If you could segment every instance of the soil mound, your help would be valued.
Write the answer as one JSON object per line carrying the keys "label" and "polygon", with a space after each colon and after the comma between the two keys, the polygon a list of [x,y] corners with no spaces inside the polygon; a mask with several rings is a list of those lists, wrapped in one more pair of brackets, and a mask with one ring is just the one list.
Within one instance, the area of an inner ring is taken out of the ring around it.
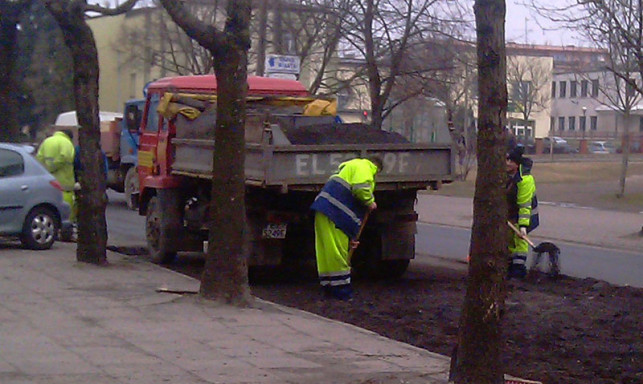
{"label": "soil mound", "polygon": [[336,144],[361,144],[408,143],[408,140],[400,134],[376,129],[367,124],[357,123],[344,124],[334,123],[332,124],[327,124],[303,126],[295,128],[284,129],[284,132],[291,143],[295,145]]}

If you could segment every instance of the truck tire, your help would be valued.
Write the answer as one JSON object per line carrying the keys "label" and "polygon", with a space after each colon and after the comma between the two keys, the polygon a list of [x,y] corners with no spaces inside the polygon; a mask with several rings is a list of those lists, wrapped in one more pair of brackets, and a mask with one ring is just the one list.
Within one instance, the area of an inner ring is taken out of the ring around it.
{"label": "truck tire", "polygon": [[354,257],[353,266],[356,276],[372,279],[396,279],[401,277],[406,271],[410,263],[410,259],[398,259],[382,260],[383,249],[381,240],[378,234],[373,232],[367,232],[360,242],[360,247],[357,248]]}
{"label": "truck tire", "polygon": [[124,191],[127,207],[131,210],[138,210],[138,204],[139,182],[138,173],[136,167],[132,166],[128,170],[125,177],[124,184]]}
{"label": "truck tire", "polygon": [[385,279],[396,279],[401,277],[406,271],[410,263],[410,260],[380,260],[377,265],[378,270],[377,271],[378,277]]}
{"label": "truck tire", "polygon": [[168,218],[166,218],[160,205],[160,200],[158,196],[153,196],[148,203],[146,219],[146,238],[148,250],[151,259],[154,263],[163,264],[171,262],[176,256],[177,252],[168,248],[169,242],[166,235]]}

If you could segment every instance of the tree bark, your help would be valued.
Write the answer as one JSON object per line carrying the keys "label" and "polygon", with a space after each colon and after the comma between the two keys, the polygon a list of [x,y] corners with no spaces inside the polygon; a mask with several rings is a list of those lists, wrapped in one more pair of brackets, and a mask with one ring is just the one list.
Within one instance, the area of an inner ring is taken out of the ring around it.
{"label": "tree bark", "polygon": [[106,184],[105,180],[104,161],[100,147],[100,127],[98,99],[98,79],[99,75],[97,51],[92,32],[85,21],[84,8],[76,2],[49,1],[45,5],[56,20],[62,31],[65,43],[70,50],[73,61],[74,81],[74,96],[79,127],[78,138],[80,149],[80,159],[83,169],[79,173],[79,181],[82,187],[76,194],[78,207],[78,228],[77,261],[95,264],[107,264],[106,253],[107,231],[105,213],[106,203],[105,192]]}
{"label": "tree bark", "polygon": [[474,200],[474,215],[471,242],[471,262],[469,268],[469,279],[459,327],[458,345],[454,367],[454,378],[456,383],[497,384],[503,383],[501,320],[506,292],[504,277],[507,269],[507,205],[504,188],[505,177],[505,130],[507,102],[506,71],[506,57],[504,35],[505,0],[476,0],[474,8],[476,17],[479,97],[478,171]]}
{"label": "tree bark", "polygon": [[626,184],[627,170],[629,162],[630,144],[631,139],[629,126],[630,124],[630,115],[629,108],[624,114],[624,129],[622,143],[622,158],[620,175],[619,180],[619,190],[617,194],[617,198],[623,198],[625,195]]}
{"label": "tree bark", "polygon": [[217,118],[215,130],[215,146],[213,156],[212,185],[209,227],[209,244],[200,289],[200,296],[210,299],[240,306],[247,306],[251,301],[248,279],[247,250],[245,211],[245,175],[244,171],[245,143],[244,133],[247,86],[247,68],[250,39],[251,0],[241,0],[228,3],[226,24],[223,33],[212,26],[205,25],[187,13],[181,4],[172,0],[160,0],[172,18],[188,35],[212,53],[217,81]]}
{"label": "tree bark", "polygon": [[0,114],[3,118],[2,125],[2,129],[0,129],[0,142],[19,142],[20,130],[16,112],[19,106],[13,93],[17,88],[17,84],[15,80],[14,72],[17,56],[17,42],[18,32],[17,28],[22,12],[26,10],[31,4],[31,0],[26,1],[4,2],[0,5]]}
{"label": "tree bark", "polygon": [[230,40],[225,59],[219,56],[215,62],[215,72],[218,84],[217,120],[215,134],[215,148],[213,162],[213,175],[208,256],[206,260],[200,291],[202,296],[241,306],[249,305],[250,299],[250,291],[248,283],[247,244],[245,225],[245,174],[244,170],[245,148],[245,140],[244,135],[247,86],[247,54],[250,44],[249,29],[251,9],[250,1],[237,1],[235,5],[228,7],[228,20],[226,24],[226,35],[237,37]]}
{"label": "tree bark", "polygon": [[127,11],[135,5],[136,0],[129,0],[114,9],[104,8],[97,5],[89,5],[83,0],[45,0],[44,5],[54,18],[62,31],[65,44],[70,50],[73,61],[74,81],[74,96],[79,127],[78,136],[82,169],[79,173],[79,181],[82,187],[76,194],[78,207],[78,239],[76,256],[78,261],[101,265],[107,264],[106,252],[107,232],[105,212],[107,202],[105,193],[106,185],[105,164],[100,145],[100,126],[98,96],[99,71],[97,50],[93,34],[85,19],[85,12],[92,11],[108,15],[116,15]]}

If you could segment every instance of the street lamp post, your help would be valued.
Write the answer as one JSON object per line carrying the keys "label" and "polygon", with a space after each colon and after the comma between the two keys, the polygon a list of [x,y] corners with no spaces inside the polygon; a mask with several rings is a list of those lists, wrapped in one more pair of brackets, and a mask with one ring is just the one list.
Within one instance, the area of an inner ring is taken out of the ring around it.
{"label": "street lamp post", "polygon": [[581,127],[582,131],[582,137],[584,140],[585,136],[586,127],[587,123],[586,118],[587,107],[584,106],[582,107],[583,123]]}

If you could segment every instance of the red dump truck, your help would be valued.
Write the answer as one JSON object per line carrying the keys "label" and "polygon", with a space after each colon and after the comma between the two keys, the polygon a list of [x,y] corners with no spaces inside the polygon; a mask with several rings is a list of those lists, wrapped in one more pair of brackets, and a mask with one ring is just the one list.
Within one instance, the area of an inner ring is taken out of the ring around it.
{"label": "red dump truck", "polygon": [[[375,273],[386,276],[402,275],[415,253],[415,239],[417,215],[414,209],[417,191],[452,180],[454,175],[454,152],[450,144],[411,144],[400,135],[375,129],[365,124],[343,124],[333,115],[309,113],[307,106],[320,101],[310,96],[303,85],[293,80],[256,77],[249,77],[248,101],[245,137],[246,220],[250,234],[249,266],[275,266],[289,261],[314,260],[313,216],[309,208],[319,190],[342,161],[377,153],[384,159],[384,171],[378,176],[375,196],[379,207],[370,218],[362,235],[362,244],[353,257],[356,272]],[[146,236],[150,255],[155,262],[168,262],[180,251],[202,251],[207,237],[207,218],[210,199],[217,83],[215,77],[205,75],[161,79],[149,85],[141,125],[138,159],[140,188],[139,213],[146,216]]]}

